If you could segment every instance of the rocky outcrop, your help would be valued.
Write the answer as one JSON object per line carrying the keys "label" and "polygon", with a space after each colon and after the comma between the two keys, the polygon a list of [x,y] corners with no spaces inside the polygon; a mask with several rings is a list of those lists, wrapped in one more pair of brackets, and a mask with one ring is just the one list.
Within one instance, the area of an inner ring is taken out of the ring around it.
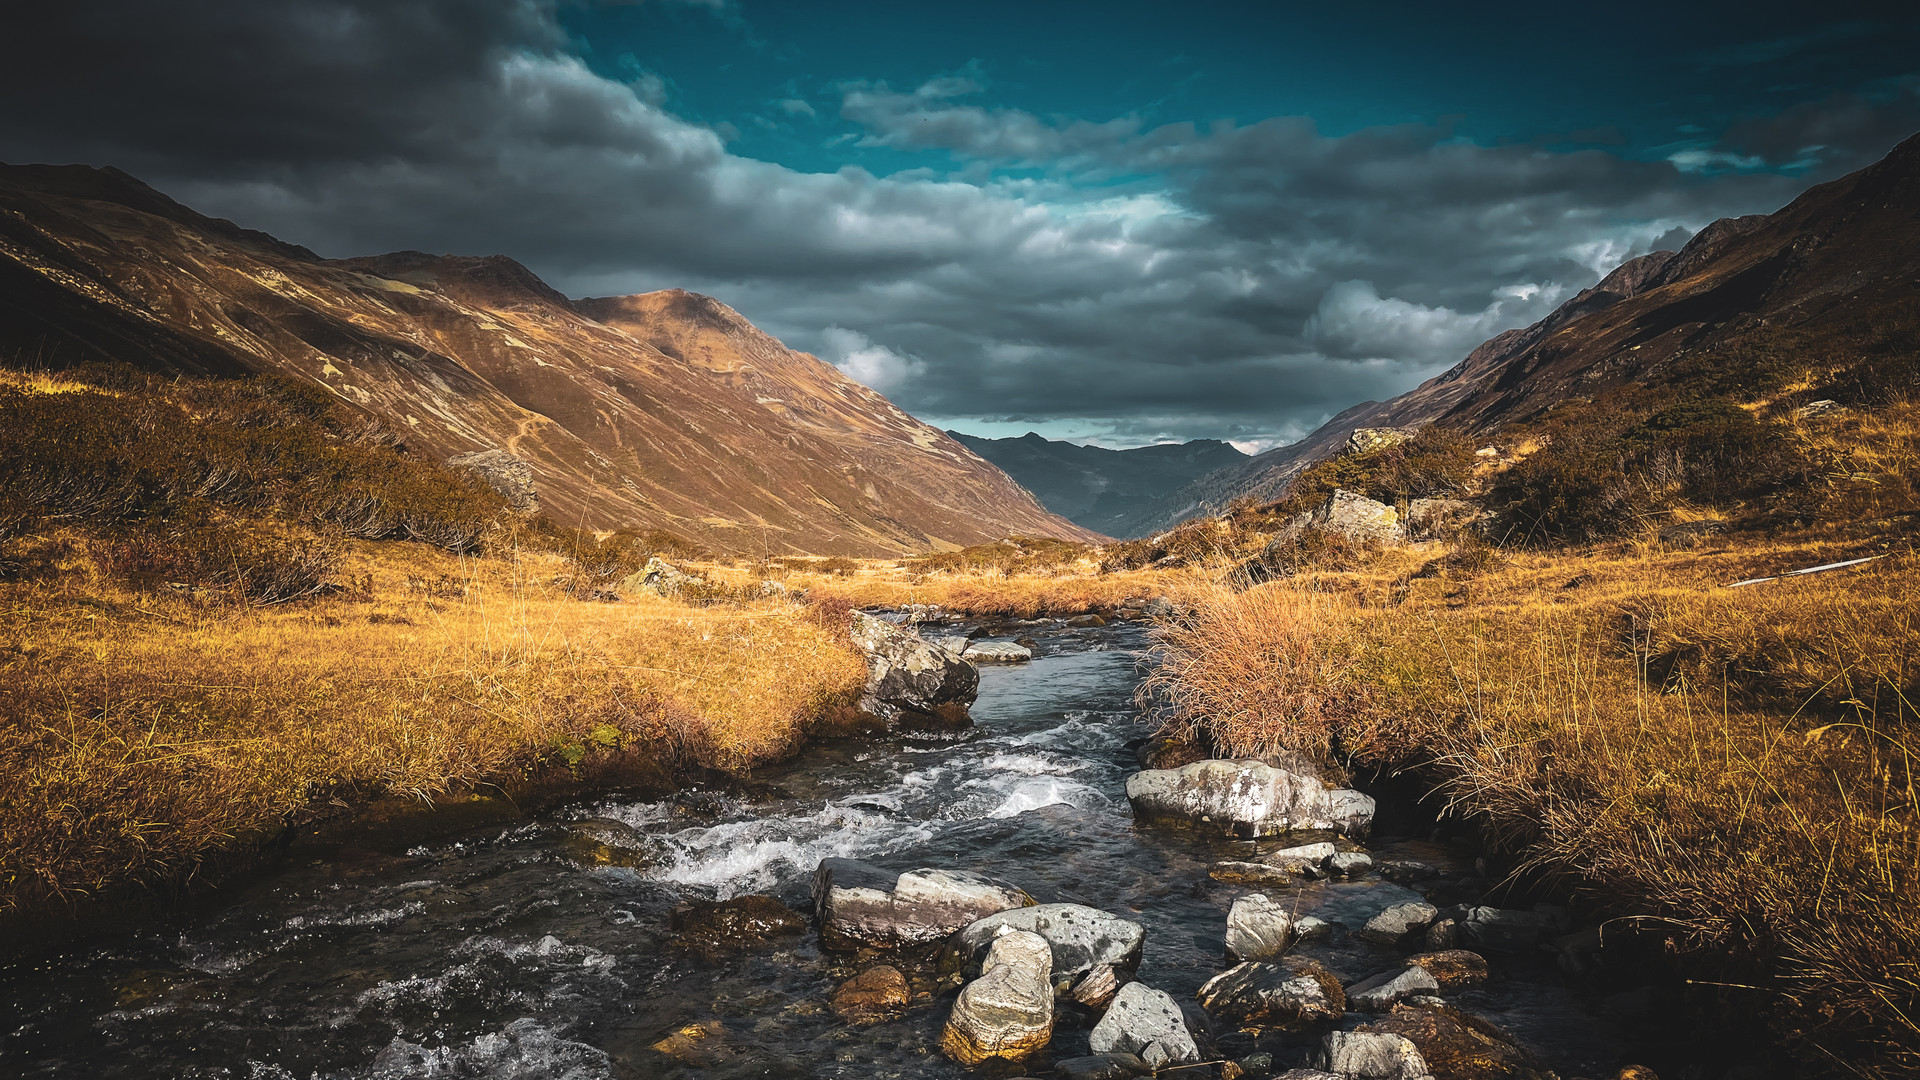
{"label": "rocky outcrop", "polygon": [[1391,506],[1342,489],[1335,489],[1321,505],[1311,512],[1307,527],[1350,540],[1396,542],[1405,539],[1406,531],[1396,510]]}
{"label": "rocky outcrop", "polygon": [[1103,968],[1131,971],[1139,965],[1145,933],[1141,924],[1093,908],[1075,904],[1056,903],[1014,908],[980,918],[956,933],[943,949],[940,961],[941,971],[963,973],[982,960],[998,936],[1017,931],[1036,934],[1049,944],[1053,970],[1057,978],[1081,978]]}
{"label": "rocky outcrop", "polygon": [[1228,914],[1225,941],[1226,958],[1231,962],[1262,961],[1281,956],[1292,938],[1292,917],[1287,908],[1262,893],[1251,893],[1235,900]]}
{"label": "rocky outcrop", "polygon": [[456,455],[447,459],[448,467],[470,471],[507,500],[512,509],[525,513],[537,513],[540,507],[532,466],[529,462],[507,451],[497,449]]}
{"label": "rocky outcrop", "polygon": [[1136,1054],[1155,1070],[1170,1065],[1200,1061],[1200,1053],[1177,1004],[1167,993],[1136,982],[1123,987],[1089,1036],[1089,1045],[1095,1054],[1122,1052]]}
{"label": "rocky outcrop", "polygon": [[1053,999],[1050,952],[1046,942],[1036,935],[1015,931],[996,939],[986,958],[981,977],[962,988],[940,1041],[943,1052],[971,1068],[995,1057],[1021,1062],[1043,1050],[1051,1039],[1053,1024]]}
{"label": "rocky outcrop", "polygon": [[858,706],[891,726],[903,722],[961,725],[970,722],[968,708],[978,694],[979,671],[958,655],[909,631],[879,618],[854,611],[850,629],[852,640],[865,656],[869,672]]}
{"label": "rocky outcrop", "polygon": [[837,988],[831,1000],[831,1008],[835,1015],[853,1025],[862,1026],[895,1018],[905,1011],[911,1000],[910,988],[903,974],[891,965],[878,965],[865,970]]}
{"label": "rocky outcrop", "polygon": [[1355,429],[1348,437],[1344,449],[1347,454],[1365,454],[1402,444],[1414,438],[1417,428],[1364,427]]}
{"label": "rocky outcrop", "polygon": [[1266,1028],[1295,1032],[1338,1021],[1346,1011],[1347,1001],[1339,979],[1317,961],[1300,957],[1283,957],[1274,962],[1244,962],[1206,982],[1199,991],[1199,1002],[1210,1017],[1241,1027]]}
{"label": "rocky outcrop", "polygon": [[629,590],[650,592],[663,597],[679,597],[697,586],[706,585],[705,579],[686,573],[657,556],[653,556],[643,568],[623,580],[622,587]]}
{"label": "rocky outcrop", "polygon": [[1187,824],[1241,837],[1269,836],[1299,829],[1328,829],[1363,837],[1370,827],[1375,807],[1373,799],[1355,790],[1326,788],[1317,778],[1251,761],[1229,761],[1213,759],[1194,763],[1175,770],[1147,770],[1136,774],[1127,781],[1127,794],[1136,814],[1143,819]]}
{"label": "rocky outcrop", "polygon": [[1027,893],[1013,886],[970,872],[923,868],[899,874],[851,859],[831,858],[822,860],[813,879],[813,897],[823,948],[848,951],[863,947],[887,949],[938,941],[987,915],[1035,903]]}

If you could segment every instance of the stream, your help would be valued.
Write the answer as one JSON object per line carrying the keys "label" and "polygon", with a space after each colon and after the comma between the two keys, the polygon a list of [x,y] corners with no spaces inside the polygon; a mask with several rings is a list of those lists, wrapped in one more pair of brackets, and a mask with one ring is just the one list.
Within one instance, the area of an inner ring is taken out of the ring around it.
{"label": "stream", "polygon": [[[1127,745],[1145,734],[1132,704],[1144,634],[1134,625],[1099,628],[1043,627],[1032,664],[983,667],[972,729],[819,743],[788,763],[759,771],[744,792],[687,791],[660,801],[600,799],[420,846],[291,866],[221,897],[223,903],[123,936],[0,969],[0,1076],[117,1078],[610,1077],[966,1077],[936,1049],[952,992],[918,1002],[899,1020],[852,1028],[827,1008],[834,987],[856,970],[849,956],[822,953],[812,930],[717,954],[678,946],[668,915],[681,902],[766,892],[806,912],[811,875],[823,856],[851,856],[897,870],[925,866],[975,870],[1015,883],[1043,902],[1085,903],[1142,923],[1148,932],[1138,979],[1191,1003],[1200,984],[1221,971],[1225,918],[1233,899],[1254,889],[1210,879],[1209,866],[1288,843],[1233,841],[1135,825],[1123,789],[1138,765]],[[1564,984],[1551,962],[1496,962],[1496,979],[1448,999],[1502,1028],[1565,1076],[1610,1076],[1631,1046],[1623,1032]],[[1284,891],[1299,911],[1350,924],[1418,894],[1370,875],[1353,881],[1305,881]],[[1404,954],[1336,933],[1299,947],[1350,981],[1397,966]],[[1435,842],[1378,837],[1374,856],[1417,858],[1454,875],[1467,872],[1457,851]],[[589,819],[624,837],[614,859],[586,854],[574,823]],[[1087,1028],[1061,1024],[1052,1042],[1054,1059],[1087,1053]],[[703,1037],[673,1042],[691,1024]]]}

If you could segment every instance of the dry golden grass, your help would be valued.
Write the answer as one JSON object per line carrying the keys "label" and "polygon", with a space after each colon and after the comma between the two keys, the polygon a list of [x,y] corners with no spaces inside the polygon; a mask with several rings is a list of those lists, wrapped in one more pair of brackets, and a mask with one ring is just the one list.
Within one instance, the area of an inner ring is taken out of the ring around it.
{"label": "dry golden grass", "polygon": [[213,852],[268,835],[315,803],[395,793],[427,800],[457,785],[510,783],[535,771],[628,752],[667,768],[697,764],[739,771],[792,749],[815,718],[852,697],[866,674],[853,650],[784,600],[699,608],[654,598],[607,604],[572,601],[548,582],[563,568],[550,555],[514,560],[459,559],[410,544],[361,544],[352,546],[344,575],[360,592],[304,605],[262,609],[201,605],[186,597],[127,592],[93,576],[77,552],[45,583],[0,584],[0,760],[0,910],[94,892],[118,882],[180,877]]}
{"label": "dry golden grass", "polygon": [[1216,593],[1197,614],[1164,629],[1167,692],[1225,746],[1310,748],[1327,718],[1348,759],[1420,766],[1461,816],[1475,819],[1533,875],[1575,891],[1597,915],[1655,919],[1704,980],[1734,984],[1738,1011],[1769,1017],[1770,1027],[1812,1059],[1844,1059],[1863,1076],[1910,1075],[1920,1062],[1920,851],[1915,781],[1920,625],[1910,598],[1920,590],[1920,558],[1899,549],[1859,568],[1729,590],[1730,581],[1861,555],[1861,543],[1813,536],[1676,551],[1643,541],[1573,553],[1513,553],[1483,572],[1408,573],[1409,564],[1438,553],[1397,551],[1356,573],[1310,575],[1236,595]]}
{"label": "dry golden grass", "polygon": [[[795,567],[772,567],[768,574],[791,589],[828,592],[844,597],[856,606],[938,605],[947,611],[980,617],[1029,618],[1075,615],[1098,610],[1116,610],[1153,597],[1176,595],[1199,579],[1190,571],[1132,571],[1099,575],[1089,563],[1040,574],[956,573],[923,574],[888,561],[868,560],[846,574],[819,574]],[[745,581],[754,575],[747,570],[713,570],[714,575]]]}

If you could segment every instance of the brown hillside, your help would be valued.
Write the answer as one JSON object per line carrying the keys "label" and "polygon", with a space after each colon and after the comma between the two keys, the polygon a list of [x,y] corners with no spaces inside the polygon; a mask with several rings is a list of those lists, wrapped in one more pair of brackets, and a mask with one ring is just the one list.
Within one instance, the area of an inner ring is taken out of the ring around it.
{"label": "brown hillside", "polygon": [[1143,511],[1123,531],[1137,536],[1219,508],[1238,497],[1272,498],[1297,472],[1337,451],[1355,428],[1411,426],[1435,421],[1477,432],[1530,418],[1559,402],[1626,385],[1757,385],[1756,375],[1780,363],[1825,369],[1824,393],[1845,397],[1846,370],[1886,354],[1920,352],[1920,136],[1915,136],[1871,167],[1809,190],[1775,214],[1723,219],[1707,226],[1678,253],[1657,252],[1629,261],[1533,326],[1504,332],[1484,343],[1454,367],[1398,398],[1354,406],[1300,441],[1202,478]]}
{"label": "brown hillside", "polygon": [[679,291],[574,304],[511,259],[401,253],[338,261],[193,212],[120,172],[80,167],[0,166],[0,348],[53,367],[106,358],[164,371],[204,374],[274,373],[311,379],[381,420],[427,457],[505,448],[534,464],[544,510],[559,523],[597,528],[664,528],[724,551],[886,555],[982,542],[1013,533],[1087,540],[1094,535],[1048,512],[1001,471],[816,358],[788,350],[719,302]]}

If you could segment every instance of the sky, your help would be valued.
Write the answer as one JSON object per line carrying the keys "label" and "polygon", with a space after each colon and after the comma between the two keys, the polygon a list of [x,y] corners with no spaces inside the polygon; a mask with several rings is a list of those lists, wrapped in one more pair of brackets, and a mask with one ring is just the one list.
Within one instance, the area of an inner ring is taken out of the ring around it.
{"label": "sky", "polygon": [[663,0],[80,0],[17,10],[0,42],[0,160],[114,164],[198,209],[338,257],[401,249],[513,256],[572,297],[682,287],[717,297],[790,345],[816,354],[936,425],[988,436],[1041,434],[1118,447],[1207,436],[1255,451],[1297,439],[1341,409],[1411,389],[1499,331],[1531,323],[1629,257],[1677,245],[1718,216],[1773,211],[1810,186],[1867,165],[1920,128],[1920,14],[1910,5],[1703,4],[1131,3]]}

